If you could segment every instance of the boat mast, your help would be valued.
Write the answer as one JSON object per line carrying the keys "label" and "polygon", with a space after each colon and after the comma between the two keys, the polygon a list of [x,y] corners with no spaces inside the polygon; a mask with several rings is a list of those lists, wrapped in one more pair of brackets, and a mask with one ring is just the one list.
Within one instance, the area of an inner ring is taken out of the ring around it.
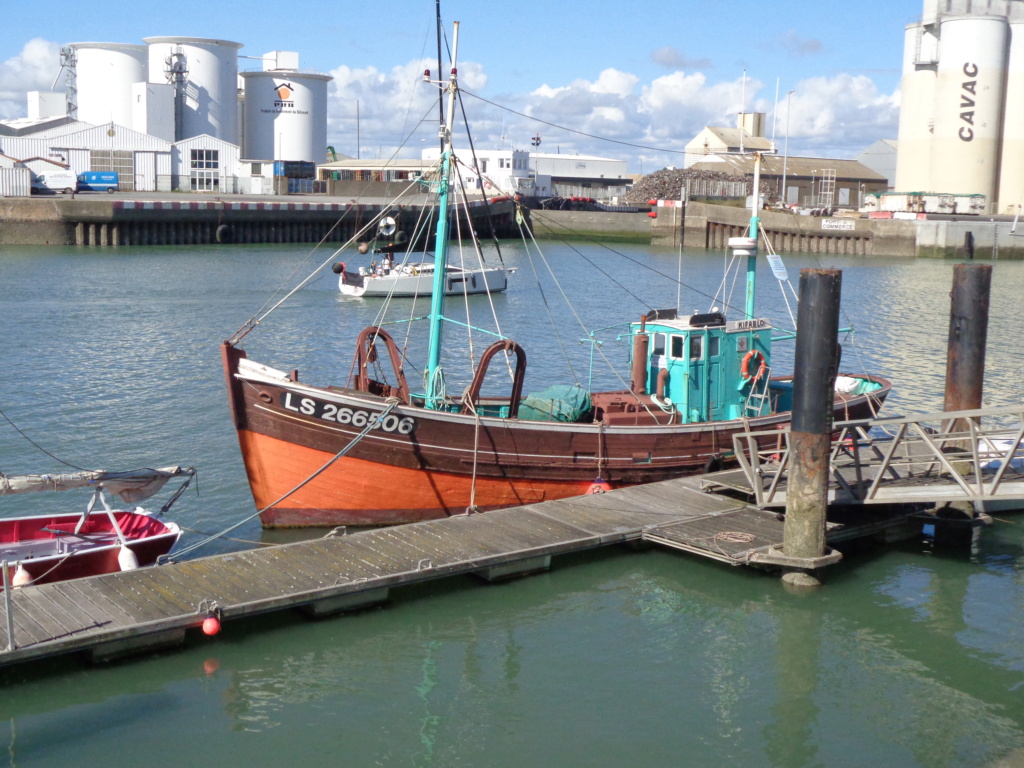
{"label": "boat mast", "polygon": [[454,25],[451,72],[446,87],[448,98],[446,118],[440,129],[442,148],[435,246],[435,262],[430,317],[430,330],[427,365],[425,370],[426,408],[439,409],[443,406],[443,376],[440,365],[445,284],[447,263],[450,183],[453,160],[452,135],[457,87],[457,54],[459,22],[455,21]]}
{"label": "boat mast", "polygon": [[751,216],[749,226],[749,237],[753,239],[753,247],[748,251],[747,264],[746,295],[745,319],[754,319],[755,303],[755,283],[758,239],[759,235],[759,181],[761,166],[761,152],[754,152],[754,159],[753,190],[751,208]]}

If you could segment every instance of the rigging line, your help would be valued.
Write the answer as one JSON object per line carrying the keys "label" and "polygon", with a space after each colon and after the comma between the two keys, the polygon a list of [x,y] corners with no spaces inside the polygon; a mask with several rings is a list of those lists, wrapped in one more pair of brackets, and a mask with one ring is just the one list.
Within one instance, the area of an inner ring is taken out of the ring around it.
{"label": "rigging line", "polygon": [[[273,299],[272,297],[239,328],[229,341],[234,345],[292,296],[307,285],[340,253],[354,242],[407,195],[420,188],[417,181],[405,187],[394,199],[387,203],[377,215],[371,219],[366,226],[354,233],[352,237],[332,252],[328,259],[315,268],[311,274],[283,297],[267,309]],[[415,127],[399,145],[385,163],[386,167],[407,144],[415,131]],[[335,229],[340,222],[350,211],[346,211],[330,231]],[[326,240],[326,236],[311,250],[310,255]],[[426,121],[426,115],[417,122],[416,129]],[[309,256],[301,262],[308,262]]]}
{"label": "rigging line", "polygon": [[[469,369],[475,372],[474,365],[475,358],[474,349],[474,339],[470,308],[468,297],[468,283],[464,279],[461,284],[466,318],[466,331],[468,342],[466,350],[469,362]],[[460,266],[465,270],[466,262],[463,245],[463,217],[458,215],[457,209],[454,218],[455,232],[458,244]],[[457,187],[462,192],[462,199],[466,201],[466,192],[462,175],[460,169],[460,164],[456,163],[454,169]],[[465,217],[469,222],[470,236],[475,240],[475,233],[469,220],[470,213],[468,207],[464,208]]]}
{"label": "rigging line", "polygon": [[327,259],[314,269],[312,273],[299,283],[291,290],[267,309],[266,305],[237,330],[228,343],[235,344],[239,341],[267,317],[294,295],[312,282],[324,268],[334,260],[338,254],[349,247],[368,231],[372,229],[408,191],[412,187],[407,187],[396,199],[385,206],[348,240],[337,249],[331,253]]}
{"label": "rigging line", "polygon": [[[650,413],[650,409],[636,395],[636,393],[632,393],[631,389],[614,364],[609,359],[600,345],[597,345],[596,351],[615,378],[622,384],[624,389],[630,391],[638,402]],[[538,252],[551,273],[555,283],[561,292],[561,287],[551,268],[550,264],[544,256],[535,239],[532,231],[527,229],[531,239]],[[591,337],[591,335],[585,324],[576,312],[573,306],[562,290],[562,296],[570,310],[577,320],[584,333]],[[563,354],[575,379],[577,384],[579,384],[578,378],[576,378],[575,373],[566,351],[560,335],[555,327],[555,336],[563,350]],[[523,230],[522,224],[519,230]],[[531,267],[532,265],[532,256],[531,258]],[[546,297],[544,297],[545,302],[546,304]],[[541,292],[543,297],[543,289]],[[528,254],[530,249],[527,249]]]}
{"label": "rigging line", "polygon": [[[490,212],[490,202],[485,190],[482,196],[484,205],[485,217],[489,227],[491,238],[496,248],[499,262],[504,268],[499,239]],[[466,134],[470,151],[473,161],[474,168],[479,168],[480,164],[476,154],[472,135],[469,129],[469,122],[467,117],[464,103],[461,97],[461,91],[457,91],[456,94],[466,129]],[[482,173],[477,175],[482,177]]]}
{"label": "rigging line", "polygon": [[544,120],[535,116],[523,113],[489,100],[473,92],[462,89],[462,92],[485,103],[524,118],[561,130],[588,138],[629,147],[667,153],[685,155],[687,150],[669,149],[608,138],[589,133]]}
{"label": "rigging line", "polygon": [[[638,266],[670,281],[675,282],[676,278],[652,267],[648,264],[613,248],[583,232],[575,230],[555,220],[541,216],[537,216],[538,211],[534,210],[530,212],[532,217],[536,216],[541,220],[553,231],[557,227],[572,235],[588,242]],[[683,282],[682,286],[696,294],[714,301],[719,298]],[[731,305],[723,298],[723,305],[731,310],[740,311],[742,308]],[[567,244],[563,239],[562,244]],[[639,302],[645,306],[645,302]]]}
{"label": "rigging line", "polygon": [[180,550],[174,553],[173,557],[168,554],[157,559],[160,564],[172,562],[192,552],[216,539],[227,535],[260,515],[292,495],[320,475],[338,460],[344,456],[357,444],[375,427],[401,403],[397,398],[389,399],[386,407],[376,419],[369,419],[365,427],[342,449],[311,475],[283,495],[260,510],[218,533]]}
{"label": "rigging line", "polygon": [[63,460],[59,458],[45,449],[37,443],[16,425],[1,408],[0,414],[14,430],[32,445],[47,456],[61,464],[82,471],[92,471]]}
{"label": "rigging line", "polygon": [[[542,301],[548,314],[553,331],[575,383],[579,386],[580,382],[560,334],[549,302],[542,283],[540,279],[531,249],[527,246],[526,251]],[[525,244],[526,242],[526,234],[528,234],[540,258],[547,266],[550,273],[551,269],[544,257],[542,252],[537,244],[532,232],[520,222],[519,228]]]}

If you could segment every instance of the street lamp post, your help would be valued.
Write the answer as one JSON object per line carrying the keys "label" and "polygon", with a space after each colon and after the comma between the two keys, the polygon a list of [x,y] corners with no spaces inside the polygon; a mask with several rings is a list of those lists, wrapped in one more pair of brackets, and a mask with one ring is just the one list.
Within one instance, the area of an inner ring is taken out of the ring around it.
{"label": "street lamp post", "polygon": [[788,197],[786,187],[787,164],[788,158],[788,143],[790,124],[790,114],[791,96],[795,91],[790,89],[787,93],[787,108],[786,131],[784,146],[784,160],[782,176],[782,198],[784,203],[788,203]]}

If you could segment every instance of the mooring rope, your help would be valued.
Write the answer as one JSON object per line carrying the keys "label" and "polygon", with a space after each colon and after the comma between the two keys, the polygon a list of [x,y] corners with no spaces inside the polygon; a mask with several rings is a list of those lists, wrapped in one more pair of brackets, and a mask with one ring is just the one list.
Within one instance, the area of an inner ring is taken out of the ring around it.
{"label": "mooring rope", "polygon": [[216,534],[210,536],[171,555],[165,555],[158,558],[158,564],[171,563],[209,543],[230,533],[272,508],[305,486],[325,471],[338,460],[344,456],[357,444],[375,427],[401,403],[397,398],[388,398],[386,407],[376,419],[369,420],[364,428],[342,449],[316,471],[296,486],[271,503],[246,518]]}

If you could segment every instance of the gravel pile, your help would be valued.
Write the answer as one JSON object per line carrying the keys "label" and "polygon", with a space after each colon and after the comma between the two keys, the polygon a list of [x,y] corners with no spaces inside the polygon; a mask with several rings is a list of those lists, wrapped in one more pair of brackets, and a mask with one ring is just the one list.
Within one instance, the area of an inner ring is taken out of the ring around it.
{"label": "gravel pile", "polygon": [[[663,169],[643,177],[625,194],[624,202],[628,204],[643,204],[652,199],[678,199],[682,188],[687,180],[696,180],[746,182],[749,190],[749,180],[742,176],[733,175],[720,171],[689,169]],[[777,195],[777,191],[763,180],[760,185],[762,193],[769,202]]]}

